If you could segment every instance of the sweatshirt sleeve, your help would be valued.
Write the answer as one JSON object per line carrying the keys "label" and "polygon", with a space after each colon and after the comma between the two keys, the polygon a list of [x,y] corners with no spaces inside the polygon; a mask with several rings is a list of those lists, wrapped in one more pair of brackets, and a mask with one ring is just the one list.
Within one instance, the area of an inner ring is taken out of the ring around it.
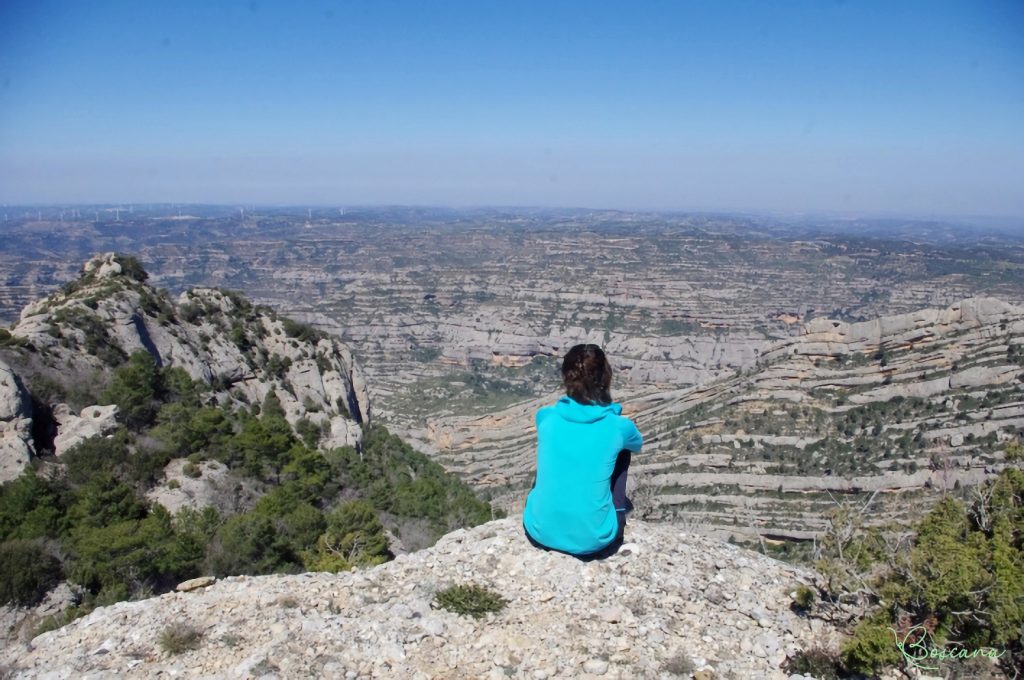
{"label": "sweatshirt sleeve", "polygon": [[547,407],[542,407],[536,412],[535,417],[535,429],[539,431],[540,426],[550,415],[553,411],[552,407],[546,406]]}
{"label": "sweatshirt sleeve", "polygon": [[622,418],[622,428],[624,441],[623,448],[633,452],[639,452],[642,446],[643,440],[641,434],[633,421],[627,418]]}

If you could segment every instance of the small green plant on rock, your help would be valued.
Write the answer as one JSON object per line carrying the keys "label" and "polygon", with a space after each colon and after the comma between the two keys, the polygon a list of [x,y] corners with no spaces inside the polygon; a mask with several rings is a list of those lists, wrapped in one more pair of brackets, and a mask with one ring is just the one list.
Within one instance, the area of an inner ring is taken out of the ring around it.
{"label": "small green plant on rock", "polygon": [[809,612],[813,606],[817,598],[815,591],[810,587],[806,585],[799,585],[794,592],[792,607],[797,611],[801,613]]}
{"label": "small green plant on rock", "polygon": [[508,602],[505,598],[485,587],[474,584],[468,585],[453,585],[437,592],[435,600],[440,607],[460,615],[468,615],[478,619],[487,613],[501,611]]}
{"label": "small green plant on rock", "polygon": [[680,652],[673,656],[664,660],[660,670],[673,676],[687,678],[691,677],[695,670],[693,662],[687,654]]}
{"label": "small green plant on rock", "polygon": [[83,604],[69,607],[59,613],[45,617],[33,631],[32,636],[33,638],[44,633],[59,629],[75,620],[84,616],[91,612],[93,609],[92,605]]}
{"label": "small green plant on rock", "polygon": [[839,680],[842,675],[842,666],[838,653],[821,647],[815,647],[799,652],[787,661],[785,669],[788,673],[795,674],[809,675],[820,680]]}
{"label": "small green plant on rock", "polygon": [[159,638],[159,645],[164,652],[173,655],[198,648],[202,639],[202,632],[188,624],[174,624],[164,629]]}
{"label": "small green plant on rock", "polygon": [[280,607],[288,609],[293,609],[299,607],[299,602],[297,598],[291,595],[285,595],[278,599],[277,603]]}

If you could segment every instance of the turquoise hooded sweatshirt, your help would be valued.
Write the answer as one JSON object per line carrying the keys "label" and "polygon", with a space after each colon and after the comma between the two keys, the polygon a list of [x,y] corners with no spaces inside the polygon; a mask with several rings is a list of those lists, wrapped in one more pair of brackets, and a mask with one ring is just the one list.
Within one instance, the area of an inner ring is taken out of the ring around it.
{"label": "turquoise hooded sweatshirt", "polygon": [[621,415],[621,405],[617,403],[606,405],[584,405],[565,395],[555,405],[540,408],[535,416],[538,440],[536,481],[526,500],[523,519],[524,527],[536,541],[549,548],[573,554],[585,554],[600,551],[615,539],[619,527],[611,493],[611,478],[619,452],[625,449],[636,453],[642,447],[642,437],[634,423]]}

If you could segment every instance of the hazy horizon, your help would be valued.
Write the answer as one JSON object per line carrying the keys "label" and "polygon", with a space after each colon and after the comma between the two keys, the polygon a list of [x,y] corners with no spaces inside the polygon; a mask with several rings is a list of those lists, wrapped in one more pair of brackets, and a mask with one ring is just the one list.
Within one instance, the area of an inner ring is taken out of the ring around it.
{"label": "hazy horizon", "polygon": [[794,3],[781,7],[753,3],[655,3],[629,8],[602,2],[502,6],[463,2],[430,7],[408,2],[358,4],[342,2],[294,5],[245,1],[144,4],[110,0],[84,5],[16,0],[0,5],[0,203],[60,205],[138,203],[566,208],[770,214],[838,214],[927,218],[1024,217],[1024,5],[1014,2]]}

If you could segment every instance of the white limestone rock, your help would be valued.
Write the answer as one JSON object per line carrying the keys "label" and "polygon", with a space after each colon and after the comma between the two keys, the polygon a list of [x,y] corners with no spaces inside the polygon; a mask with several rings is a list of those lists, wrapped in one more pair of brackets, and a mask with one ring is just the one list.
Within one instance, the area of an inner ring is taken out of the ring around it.
{"label": "white limestone rock", "polygon": [[[815,628],[790,610],[790,594],[798,585],[820,583],[815,573],[669,526],[630,521],[626,535],[635,549],[589,564],[566,555],[534,549],[523,536],[520,517],[513,517],[445,535],[433,548],[405,555],[378,567],[346,573],[224,578],[202,589],[100,608],[63,628],[6,648],[0,659],[12,678],[106,675],[122,677],[190,676],[197,677],[241,677],[269,671],[280,677],[433,677],[616,678],[661,677],[683,655],[697,668],[714,669],[714,677],[787,677],[781,666],[796,649],[837,645],[841,636],[831,623],[814,619]],[[503,610],[476,619],[437,607],[436,592],[452,584],[480,584],[508,601]],[[164,630],[188,626],[203,633],[199,648],[169,656],[158,644]],[[753,611],[766,623],[751,632]]]}
{"label": "white limestone rock", "polygon": [[97,405],[85,407],[79,414],[72,413],[66,404],[59,404],[53,408],[53,414],[57,424],[57,434],[54,440],[54,449],[55,455],[59,456],[85,440],[97,436],[104,436],[114,431],[118,425],[116,418],[119,410],[116,405]]}
{"label": "white limestone rock", "polygon": [[[289,337],[289,327],[274,312],[253,305],[233,293],[211,288],[197,288],[180,294],[176,306],[146,284],[129,276],[113,253],[94,256],[85,266],[83,276],[70,292],[60,291],[26,308],[13,332],[46,354],[50,365],[65,367],[69,375],[109,374],[110,367],[95,346],[108,346],[129,355],[139,350],[149,352],[160,365],[180,367],[195,380],[215,385],[215,401],[238,406],[260,405],[270,392],[276,393],[293,428],[304,418],[322,426],[325,447],[357,445],[362,436],[362,424],[369,421],[371,409],[365,380],[348,347],[333,337]],[[60,412],[57,448],[59,454],[85,438],[106,432],[112,415],[86,416],[96,412],[88,409],[80,415]]]}
{"label": "white limestone rock", "polygon": [[188,470],[196,470],[194,474],[186,474],[185,470],[189,463],[186,459],[174,459],[164,468],[164,481],[150,489],[146,495],[148,500],[161,505],[173,514],[185,508],[200,510],[206,507],[223,507],[226,498],[231,496],[234,485],[230,481],[230,475],[227,466],[217,461],[207,460],[196,464]]}
{"label": "white limestone rock", "polygon": [[19,477],[35,453],[31,432],[32,424],[31,400],[14,371],[4,362],[0,361],[0,483]]}
{"label": "white limestone rock", "polygon": [[83,267],[84,272],[88,274],[95,273],[98,278],[107,278],[122,274],[122,268],[119,262],[117,262],[113,253],[107,253],[91,258]]}

